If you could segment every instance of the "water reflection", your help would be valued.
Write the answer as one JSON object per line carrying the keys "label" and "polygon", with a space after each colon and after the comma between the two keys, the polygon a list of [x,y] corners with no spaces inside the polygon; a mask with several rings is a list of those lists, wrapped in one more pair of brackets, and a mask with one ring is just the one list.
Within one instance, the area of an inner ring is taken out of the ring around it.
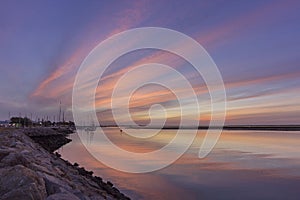
{"label": "water reflection", "polygon": [[[205,131],[198,131],[198,135],[188,152],[172,165],[156,172],[144,174],[135,174],[123,173],[109,168],[93,158],[86,150],[82,144],[77,134],[74,134],[70,136],[73,141],[60,150],[64,158],[72,162],[76,162],[106,179],[111,181],[124,192],[135,199],[250,199],[287,199],[297,199],[300,195],[300,174],[299,170],[300,164],[300,132],[271,132],[249,131],[224,131],[216,147],[210,155],[203,159],[197,159],[198,151],[203,139]],[[162,147],[174,136],[174,130],[164,130],[159,134],[148,139],[136,139],[121,132],[116,128],[106,128],[106,134],[111,140],[120,147],[132,152],[146,152],[155,150]],[[95,145],[99,151],[104,151],[106,146],[97,140],[97,133],[93,132],[81,132],[80,134],[85,134],[88,140],[82,141],[90,145]],[[112,151],[111,156],[117,156]],[[190,134],[187,129],[186,134]]]}
{"label": "water reflection", "polygon": [[95,130],[84,130],[83,133],[84,131],[84,135],[86,135],[86,144],[88,145],[92,145],[92,141],[95,139],[93,139],[95,132]]}

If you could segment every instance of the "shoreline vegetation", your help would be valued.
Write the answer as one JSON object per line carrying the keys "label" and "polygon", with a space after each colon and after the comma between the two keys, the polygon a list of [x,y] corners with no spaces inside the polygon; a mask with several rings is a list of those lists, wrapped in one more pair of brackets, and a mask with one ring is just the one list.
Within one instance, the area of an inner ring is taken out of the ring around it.
{"label": "shoreline vegetation", "polygon": [[60,153],[52,153],[71,140],[65,137],[73,132],[70,128],[63,128],[37,127],[35,128],[26,128],[22,129],[10,128],[0,128],[0,183],[0,191],[1,199],[31,199],[40,200],[44,199],[48,200],[63,199],[81,200],[83,199],[87,200],[106,199],[114,199],[129,200],[130,198],[126,196],[117,189],[113,185],[110,181],[104,182],[101,177],[93,176],[93,171],[88,171],[81,167],[76,163],[72,164],[68,161],[62,159]]}

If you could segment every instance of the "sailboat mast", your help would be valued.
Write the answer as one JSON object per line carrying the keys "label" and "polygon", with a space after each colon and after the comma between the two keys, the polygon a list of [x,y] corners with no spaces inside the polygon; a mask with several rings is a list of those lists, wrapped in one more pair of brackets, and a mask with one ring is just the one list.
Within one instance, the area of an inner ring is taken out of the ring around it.
{"label": "sailboat mast", "polygon": [[60,119],[61,115],[61,102],[60,100],[59,111],[58,122],[60,122],[61,118]]}

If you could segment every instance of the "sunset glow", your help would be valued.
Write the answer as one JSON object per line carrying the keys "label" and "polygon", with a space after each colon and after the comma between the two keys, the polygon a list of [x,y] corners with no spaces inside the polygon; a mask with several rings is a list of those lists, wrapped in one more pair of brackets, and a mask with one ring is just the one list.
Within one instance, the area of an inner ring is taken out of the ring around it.
{"label": "sunset glow", "polygon": [[[1,80],[1,118],[7,118],[8,112],[25,114],[31,112],[41,115],[48,113],[56,115],[59,101],[63,102],[68,118],[72,120],[71,107],[71,101],[72,89],[76,73],[87,54],[100,42],[112,35],[131,28],[151,26],[160,26],[180,31],[192,37],[204,46],[216,63],[224,79],[228,101],[226,124],[299,124],[300,103],[299,83],[299,44],[298,37],[300,30],[298,24],[299,15],[297,11],[299,5],[295,1],[287,2],[278,1],[271,4],[262,2],[233,3],[225,8],[215,5],[196,1],[188,3],[180,2],[171,5],[166,1],[159,5],[144,1],[130,3],[126,2],[111,4],[107,4],[103,2],[94,2],[84,3],[85,10],[80,3],[65,11],[66,2],[52,15],[56,2],[39,3],[24,9],[23,3],[7,3],[7,7],[15,7],[10,10],[1,7],[1,21],[10,20],[9,26],[1,29],[0,36],[2,50],[0,63],[2,67]],[[96,96],[96,107],[103,122],[114,123],[110,115],[102,115],[110,112],[111,95],[115,85],[122,75],[137,66],[148,63],[160,63],[168,65],[186,76],[193,86],[198,97],[203,114],[199,120],[206,124],[210,118],[209,95],[205,84],[200,76],[195,74],[191,65],[181,58],[167,52],[151,50],[143,50],[124,55],[114,62],[100,82]],[[148,115],[146,108],[154,104],[163,104],[171,114],[168,115],[169,120],[176,124],[179,116],[177,111],[176,97],[164,88],[153,86],[148,86],[136,93],[131,102],[131,111],[136,121],[147,121]],[[166,78],[166,73],[158,77],[149,77],[144,74],[137,78],[153,81]],[[2,85],[9,80],[11,83],[9,87]],[[78,12],[82,13],[80,21],[77,16]],[[184,43],[177,48],[186,48]],[[179,88],[180,92],[184,92],[184,88]],[[220,13],[218,18],[214,13]],[[13,45],[7,41],[14,41]]]}

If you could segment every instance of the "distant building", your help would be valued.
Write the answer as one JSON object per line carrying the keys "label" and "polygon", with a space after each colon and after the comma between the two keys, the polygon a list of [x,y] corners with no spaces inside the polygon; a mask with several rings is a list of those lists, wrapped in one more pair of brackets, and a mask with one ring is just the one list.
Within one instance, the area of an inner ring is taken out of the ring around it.
{"label": "distant building", "polygon": [[0,121],[0,127],[8,127],[9,125],[9,121],[7,120],[3,121]]}

